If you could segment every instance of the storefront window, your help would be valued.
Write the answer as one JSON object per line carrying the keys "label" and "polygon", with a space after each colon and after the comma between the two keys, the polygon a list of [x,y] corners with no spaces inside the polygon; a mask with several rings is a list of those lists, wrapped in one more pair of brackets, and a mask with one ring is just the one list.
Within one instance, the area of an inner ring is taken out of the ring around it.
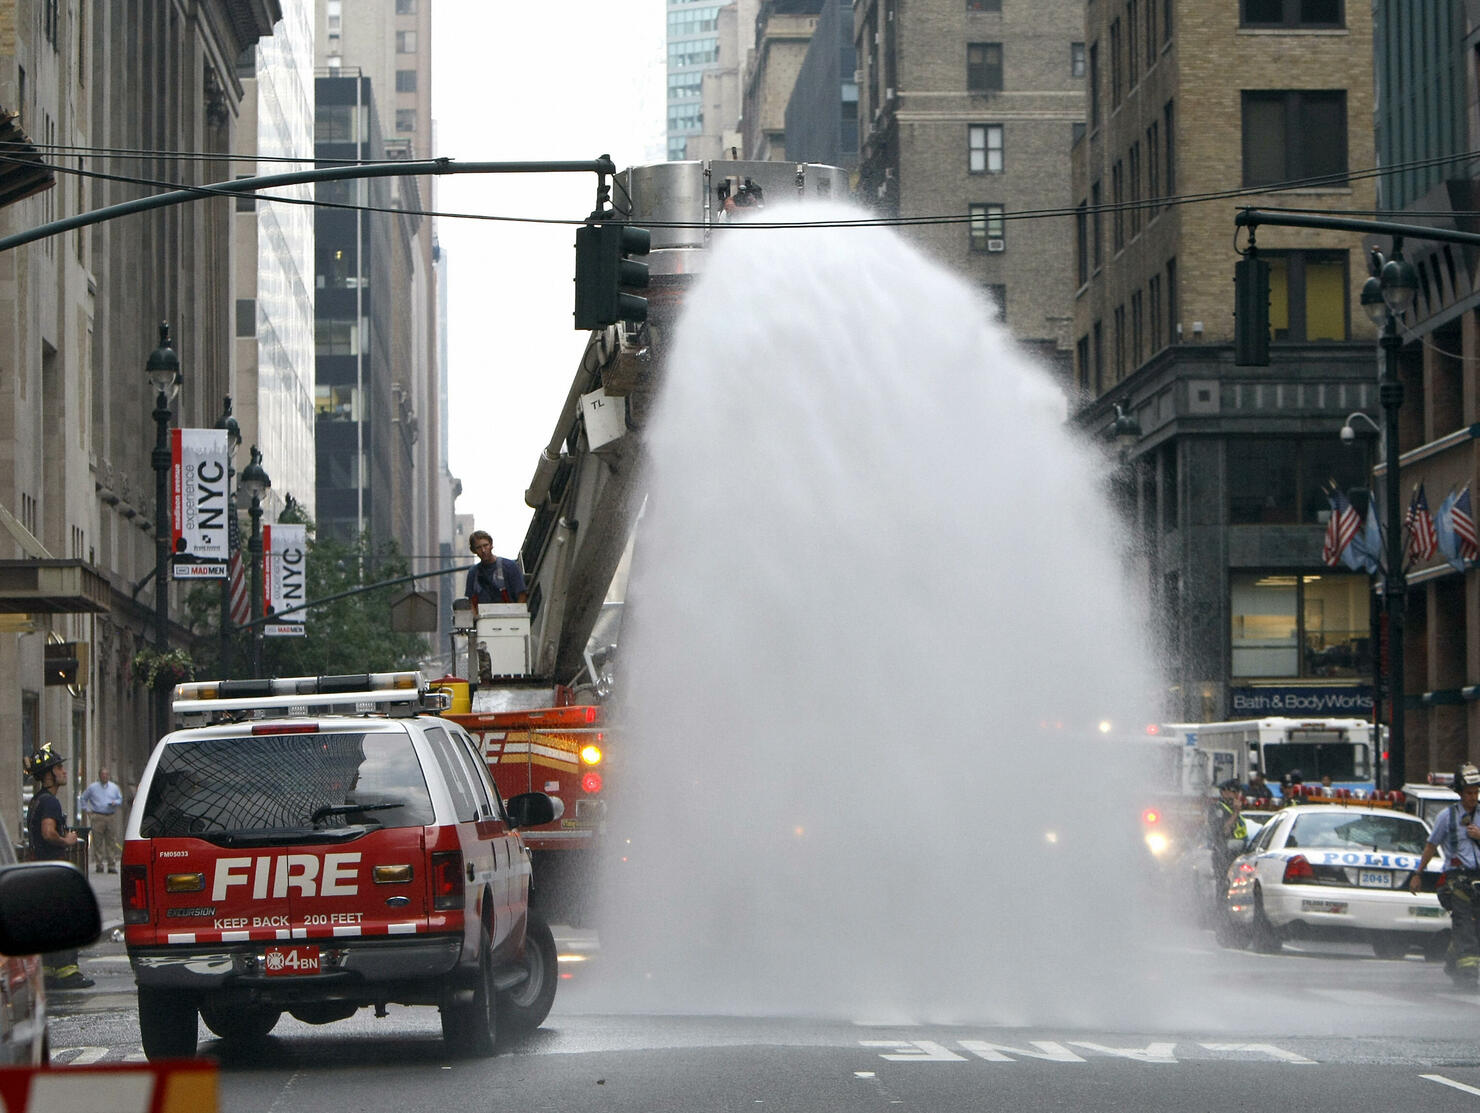
{"label": "storefront window", "polygon": [[1369,580],[1364,574],[1330,574],[1300,575],[1238,574],[1231,577],[1231,675],[1236,678],[1315,677],[1363,677],[1371,675]]}

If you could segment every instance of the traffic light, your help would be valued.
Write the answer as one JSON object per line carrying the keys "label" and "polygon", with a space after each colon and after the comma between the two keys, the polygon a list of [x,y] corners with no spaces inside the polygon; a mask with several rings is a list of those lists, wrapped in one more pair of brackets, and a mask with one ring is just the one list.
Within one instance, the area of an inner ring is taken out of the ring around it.
{"label": "traffic light", "polygon": [[1235,366],[1267,366],[1269,362],[1269,307],[1270,291],[1269,264],[1251,252],[1235,264]]}
{"label": "traffic light", "polygon": [[599,222],[582,225],[576,232],[576,260],[574,326],[579,330],[602,328],[622,321],[641,322],[647,318],[647,300],[624,289],[645,289],[648,284],[648,265],[627,256],[648,254],[652,237],[647,229],[614,222]]}

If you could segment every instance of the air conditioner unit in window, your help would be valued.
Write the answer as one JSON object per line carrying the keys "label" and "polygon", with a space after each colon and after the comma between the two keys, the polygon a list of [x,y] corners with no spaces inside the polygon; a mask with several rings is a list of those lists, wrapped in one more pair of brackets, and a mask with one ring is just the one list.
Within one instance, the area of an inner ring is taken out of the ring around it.
{"label": "air conditioner unit in window", "polygon": [[861,85],[863,73],[862,69],[856,69],[853,72],[853,85]]}
{"label": "air conditioner unit in window", "polygon": [[1002,239],[988,239],[986,245],[988,252],[1001,252],[1005,250],[1005,241]]}
{"label": "air conditioner unit in window", "polygon": [[895,100],[895,90],[892,88],[885,88],[885,103]]}

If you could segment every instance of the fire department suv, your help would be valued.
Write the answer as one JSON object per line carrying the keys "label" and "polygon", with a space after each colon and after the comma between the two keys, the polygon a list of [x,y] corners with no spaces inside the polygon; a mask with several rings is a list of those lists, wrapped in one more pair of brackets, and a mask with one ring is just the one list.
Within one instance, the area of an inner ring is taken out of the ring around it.
{"label": "fire department suv", "polygon": [[312,1024],[341,1020],[368,1005],[384,1017],[388,1003],[439,1006],[445,1040],[457,1054],[490,1055],[497,1033],[518,1033],[544,1022],[557,986],[556,952],[550,928],[528,910],[531,864],[517,828],[550,822],[554,806],[543,792],[500,799],[477,747],[461,727],[437,716],[447,697],[411,673],[189,683],[176,687],[174,711],[191,725],[162,738],[145,769],[126,832],[122,876],[126,944],[137,983],[142,1044],[149,1059],[193,1056],[197,1047],[198,1017],[222,1040],[260,1040],[285,1013]]}

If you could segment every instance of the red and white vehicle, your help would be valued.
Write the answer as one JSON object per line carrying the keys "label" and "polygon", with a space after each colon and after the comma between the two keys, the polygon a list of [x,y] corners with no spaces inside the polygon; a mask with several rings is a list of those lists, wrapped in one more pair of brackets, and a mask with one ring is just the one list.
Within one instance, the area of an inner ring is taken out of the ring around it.
{"label": "red and white vehicle", "polygon": [[307,1023],[328,1023],[371,1005],[384,1017],[388,1003],[439,1006],[446,1041],[462,1054],[489,1054],[499,1028],[517,1031],[540,1025],[552,1004],[557,981],[556,954],[550,928],[528,911],[531,864],[517,827],[548,822],[554,809],[542,792],[502,798],[468,733],[437,715],[447,700],[413,673],[190,683],[176,687],[174,711],[203,724],[172,732],[159,742],[145,769],[125,836],[122,876],[125,939],[138,986],[140,1029],[149,1058],[193,1056],[197,1046],[197,1016],[223,1040],[261,1039],[286,1012]]}

